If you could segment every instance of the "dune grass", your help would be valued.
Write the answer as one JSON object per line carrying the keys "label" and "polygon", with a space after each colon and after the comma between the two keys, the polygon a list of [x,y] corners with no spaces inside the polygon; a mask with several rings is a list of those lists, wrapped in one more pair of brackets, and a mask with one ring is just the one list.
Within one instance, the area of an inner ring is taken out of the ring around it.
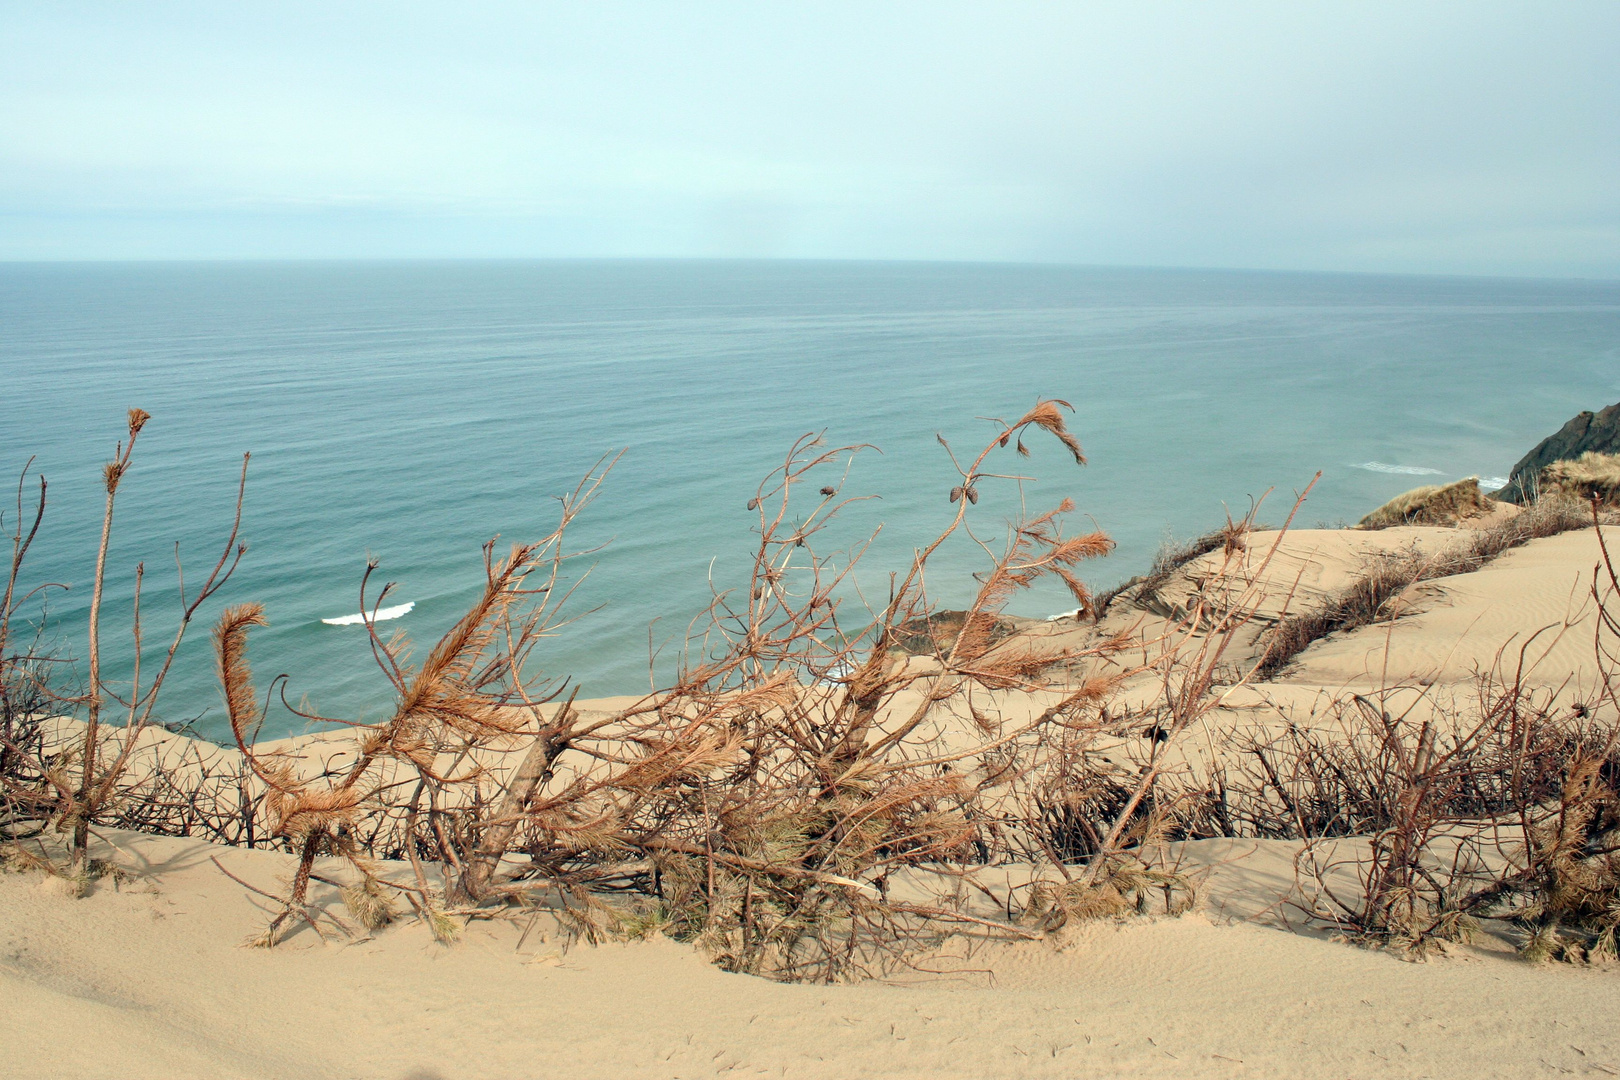
{"label": "dune grass", "polygon": [[1168,537],[1156,552],[1148,573],[1134,577],[1098,595],[1093,607],[1098,617],[1106,613],[1111,603],[1120,596],[1128,594],[1140,604],[1149,606],[1179,569],[1192,561],[1219,549],[1235,552],[1241,549],[1244,532],[1268,529],[1265,525],[1249,525],[1228,521],[1225,526],[1183,542]]}
{"label": "dune grass", "polygon": [[1577,459],[1554,462],[1545,467],[1540,474],[1540,488],[1544,491],[1583,501],[1595,500],[1607,506],[1620,505],[1620,455],[1586,452]]}
{"label": "dune grass", "polygon": [[1496,503],[1481,493],[1478,477],[1469,477],[1447,485],[1435,485],[1420,487],[1399,495],[1363,518],[1356,527],[1363,529],[1381,529],[1403,525],[1453,525],[1464,519],[1489,512]]}

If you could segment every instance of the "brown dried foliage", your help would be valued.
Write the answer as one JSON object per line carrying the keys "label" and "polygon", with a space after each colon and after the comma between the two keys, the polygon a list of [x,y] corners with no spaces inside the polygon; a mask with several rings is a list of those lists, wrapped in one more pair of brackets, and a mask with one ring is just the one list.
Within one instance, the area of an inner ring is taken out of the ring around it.
{"label": "brown dried foliage", "polygon": [[[1236,784],[1253,808],[1250,821],[1267,820],[1272,835],[1304,837],[1297,909],[1353,938],[1384,945],[1418,958],[1441,942],[1466,940],[1488,920],[1514,928],[1527,959],[1615,957],[1620,916],[1620,701],[1617,696],[1620,590],[1595,505],[1587,522],[1595,527],[1603,562],[1594,570],[1588,597],[1597,617],[1598,683],[1572,704],[1555,691],[1532,691],[1527,679],[1548,650],[1542,636],[1561,637],[1569,623],[1534,634],[1479,679],[1477,701],[1456,705],[1434,701],[1429,687],[1399,687],[1352,699],[1340,741],[1291,730],[1284,739],[1250,745],[1266,777],[1260,784]],[[1365,853],[1334,839],[1365,835]],[[1421,722],[1413,715],[1423,703],[1433,706]]]}
{"label": "brown dried foliage", "polygon": [[[549,904],[589,936],[660,931],[698,942],[727,967],[792,979],[835,979],[883,969],[960,929],[1027,937],[1088,911],[1124,910],[1106,898],[1181,887],[1141,854],[1164,838],[1176,815],[1155,796],[1164,761],[1126,777],[1097,752],[1108,729],[1100,707],[1120,678],[1125,637],[1080,648],[1043,649],[996,633],[1012,596],[1051,575],[1084,607],[1092,601],[1076,567],[1112,548],[1102,533],[1065,534],[1060,520],[1072,504],[1013,523],[969,608],[950,624],[937,623],[924,584],[930,556],[966,523],[983,485],[1009,478],[986,470],[992,455],[1039,428],[1083,461],[1058,403],[1044,402],[1014,423],[1005,423],[965,467],[951,520],[892,582],[885,603],[867,608],[850,576],[864,546],[821,555],[816,544],[848,499],[841,494],[856,447],[827,448],[803,438],[748,502],[758,521],[753,568],[746,588],[717,595],[688,645],[677,680],[606,716],[555,704],[562,685],[527,678],[523,660],[557,616],[565,527],[595,492],[599,475],[564,503],[563,521],[551,538],[486,565],[486,593],[413,674],[403,666],[403,642],[374,642],[400,698],[392,720],[357,730],[355,763],[313,778],[257,757],[248,734],[259,719],[240,643],[258,613],[233,609],[217,635],[234,726],[265,787],[270,832],[300,851],[300,869],[269,939],[298,922],[317,924],[306,893],[314,859],[327,853],[348,857],[368,890],[395,888],[429,920],[476,907]],[[1178,735],[1201,713],[1229,626],[1198,645],[1204,666],[1167,722]],[[984,866],[1010,861],[1045,866],[1013,891],[996,894],[977,877]],[[418,866],[415,889],[386,885],[364,867],[372,855],[402,855]],[[1051,702],[1029,719],[1006,721],[997,695],[1047,693]],[[1121,798],[1094,800],[1088,786],[1112,776]],[[1109,668],[1074,682],[1068,675],[1086,660]],[[1079,827],[1096,841],[1078,846],[1056,835]],[[794,496],[804,484],[818,496],[802,511]],[[429,863],[442,865],[443,888],[428,885]],[[546,586],[527,590],[524,580],[542,566]],[[1176,679],[1173,648],[1156,661]],[[931,629],[919,651],[917,625]]]}
{"label": "brown dried foliage", "polygon": [[[92,822],[119,816],[123,799],[120,788],[131,760],[153,720],[159,696],[178,649],[200,607],[228,581],[247,548],[237,542],[248,459],[244,456],[233,521],[218,561],[197,590],[188,596],[182,569],[179,575],[180,611],[174,635],[157,668],[143,685],[141,599],[144,565],[136,565],[130,629],[136,659],[127,692],[121,693],[102,677],[100,628],[106,565],[118,489],[132,467],[135,444],[150,415],[141,409],[130,409],[126,417],[127,441],[119,441],[113,460],[102,469],[106,499],[89,609],[87,683],[82,693],[64,694],[61,678],[51,678],[48,659],[31,650],[20,655],[6,653],[14,617],[25,598],[16,595],[21,564],[43,515],[47,487],[42,477],[32,528],[22,533],[22,483],[19,484],[17,528],[3,611],[0,615],[0,680],[10,698],[22,687],[37,708],[19,731],[7,731],[5,747],[11,759],[4,779],[10,815],[22,806],[42,825],[70,835],[68,876],[81,894],[90,887],[89,831]],[[53,711],[79,710],[85,721],[82,739],[66,750],[48,746],[41,737],[38,705]],[[125,713],[120,727],[104,731],[103,711],[111,704]]]}

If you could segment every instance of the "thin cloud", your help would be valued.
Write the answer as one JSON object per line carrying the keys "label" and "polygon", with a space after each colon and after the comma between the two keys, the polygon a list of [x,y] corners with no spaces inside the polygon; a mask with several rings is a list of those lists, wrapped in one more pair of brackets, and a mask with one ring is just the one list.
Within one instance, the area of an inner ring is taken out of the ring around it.
{"label": "thin cloud", "polygon": [[0,3],[0,258],[660,255],[985,259],[1620,277],[1620,79],[1620,7],[1608,4],[888,5],[342,5],[40,5]]}

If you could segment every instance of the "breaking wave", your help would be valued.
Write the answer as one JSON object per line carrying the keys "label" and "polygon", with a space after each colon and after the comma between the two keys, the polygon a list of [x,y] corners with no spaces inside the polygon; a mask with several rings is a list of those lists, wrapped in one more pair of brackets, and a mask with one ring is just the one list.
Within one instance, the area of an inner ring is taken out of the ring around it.
{"label": "breaking wave", "polygon": [[1369,461],[1353,465],[1351,467],[1388,474],[1415,475],[1443,475],[1442,470],[1416,466],[1387,464],[1375,461]]}
{"label": "breaking wave", "polygon": [[[377,610],[374,616],[374,621],[383,621],[398,618],[410,612],[414,607],[414,601],[399,605]],[[357,613],[334,618],[323,618],[320,622],[331,625],[352,625],[361,624],[373,617],[370,613]]]}

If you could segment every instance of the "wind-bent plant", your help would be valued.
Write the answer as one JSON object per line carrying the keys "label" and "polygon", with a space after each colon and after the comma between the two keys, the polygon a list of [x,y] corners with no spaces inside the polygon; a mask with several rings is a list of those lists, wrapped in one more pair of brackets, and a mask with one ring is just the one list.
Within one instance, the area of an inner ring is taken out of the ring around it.
{"label": "wind-bent plant", "polygon": [[[103,468],[106,501],[89,617],[88,644],[89,688],[85,703],[87,715],[79,785],[62,811],[63,825],[72,827],[70,877],[82,887],[88,876],[88,839],[90,822],[100,813],[114,793],[140,737],[152,720],[160,692],[182,641],[200,607],[228,582],[246,551],[246,545],[238,542],[249,455],[244,453],[231,527],[219,559],[196,591],[188,600],[183,569],[175,547],[181,612],[175,631],[156,673],[144,689],[141,682],[142,631],[140,609],[144,562],[136,565],[131,624],[133,667],[128,698],[109,690],[100,675],[100,623],[106,560],[117,490],[130,465],[137,436],[151,416],[142,409],[130,409],[128,416],[129,443],[120,445],[113,460]],[[115,753],[109,766],[99,766],[101,711],[108,698],[128,711],[122,730],[107,749]]]}
{"label": "wind-bent plant", "polygon": [[[41,475],[31,517],[25,510],[25,491],[32,458],[19,476],[11,536],[11,552],[3,599],[0,603],[0,831],[0,840],[12,841],[39,833],[48,815],[42,764],[44,727],[51,705],[51,668],[57,658],[44,654],[38,629],[21,649],[14,643],[13,624],[19,609],[46,587],[17,592],[23,562],[38,532],[46,508],[47,484]],[[0,511],[0,527],[4,526],[4,513]]]}
{"label": "wind-bent plant", "polygon": [[[1008,724],[996,715],[990,692],[1047,690],[1050,675],[1083,656],[1117,652],[1122,643],[1052,650],[996,640],[994,631],[1009,598],[1047,574],[1059,578],[1083,608],[1091,597],[1073,567],[1113,546],[1101,532],[1065,537],[1058,520],[1073,504],[1014,523],[999,554],[974,535],[993,560],[956,630],[921,657],[908,654],[911,626],[934,625],[924,582],[929,559],[947,539],[963,529],[986,481],[1023,479],[987,469],[988,458],[1038,427],[1054,435],[1079,463],[1084,460],[1056,402],[1042,402],[1015,423],[1000,423],[993,438],[966,467],[953,455],[961,481],[948,493],[955,515],[890,586],[888,600],[875,610],[855,608],[838,592],[856,560],[817,555],[812,541],[841,503],[841,482],[819,487],[820,502],[804,517],[793,516],[793,490],[820,469],[843,467],[858,446],[822,452],[814,441],[802,441],[748,504],[760,516],[754,571],[747,596],[715,598],[705,661],[691,668],[663,708],[671,718],[726,707],[735,760],[696,781],[669,786],[646,837],[631,842],[653,856],[652,906],[641,918],[702,943],[728,967],[794,978],[831,979],[886,965],[950,927],[987,923],[962,902],[975,867],[1008,851],[991,818],[1003,775],[990,759],[1021,754],[1062,722],[1076,723],[1114,681],[1105,678],[1071,689],[1033,718]],[[912,899],[893,895],[902,880]]]}
{"label": "wind-bent plant", "polygon": [[[418,861],[418,825],[424,809],[431,848],[449,862],[458,882],[444,892],[457,901],[485,899],[493,869],[520,817],[526,795],[548,771],[555,751],[582,734],[568,708],[546,712],[562,685],[545,692],[524,668],[537,643],[561,624],[561,607],[571,589],[562,582],[565,530],[594,496],[612,462],[606,462],[562,502],[561,524],[541,542],[514,546],[504,559],[496,559],[493,540],[484,547],[485,583],[472,607],[414,669],[407,662],[409,643],[402,635],[386,642],[376,633],[375,614],[393,588],[389,583],[371,600],[368,585],[377,564],[369,563],[361,585],[361,605],[375,658],[396,691],[397,703],[391,718],[375,725],[355,725],[359,736],[354,763],[332,775],[303,776],[294,763],[261,755],[254,746],[263,717],[246,657],[248,630],[267,624],[261,608],[251,603],[226,610],[213,635],[235,743],[267,792],[268,834],[291,844],[300,856],[291,889],[264,940],[272,945],[289,918],[319,929],[306,901],[314,860],[323,855],[342,855],[362,874],[362,894],[376,897],[382,887],[364,856],[357,831],[364,815],[388,812],[387,795],[413,784],[399,845],[417,868],[417,889],[402,891],[441,937],[450,927]],[[510,751],[527,738],[530,753],[511,778],[499,817],[490,820],[484,801],[491,756]],[[484,835],[470,849],[459,841],[471,828]]]}
{"label": "wind-bent plant", "polygon": [[[117,797],[118,787],[145,730],[152,723],[161,690],[180,645],[199,608],[229,580],[246,549],[238,540],[248,458],[244,455],[233,520],[221,557],[195,594],[188,597],[177,545],[181,613],[174,635],[156,671],[143,687],[141,667],[143,640],[140,605],[145,563],[136,565],[132,609],[133,669],[127,697],[111,688],[102,675],[101,626],[106,566],[118,489],[132,465],[135,440],[151,416],[141,409],[130,409],[127,419],[128,442],[121,441],[102,472],[106,497],[89,609],[87,652],[88,684],[84,694],[67,698],[53,690],[40,671],[24,677],[25,669],[42,661],[37,655],[9,656],[0,675],[8,696],[8,725],[12,723],[10,697],[21,687],[32,688],[31,722],[44,719],[43,710],[65,704],[84,709],[84,727],[76,752],[49,760],[39,739],[19,741],[16,731],[5,734],[5,752],[30,770],[35,785],[17,784],[8,769],[7,790],[13,800],[24,799],[37,806],[50,805],[49,815],[57,829],[70,833],[67,874],[81,896],[88,889],[93,872],[88,852],[91,823],[106,814]],[[25,535],[21,528],[21,496],[4,608],[0,610],[0,657],[6,657],[13,616],[23,600],[15,594],[20,568],[44,513],[46,486],[42,477],[33,523]],[[124,710],[124,724],[108,733],[103,713],[110,702]]]}
{"label": "wind-bent plant", "polygon": [[[254,750],[262,715],[244,657],[247,632],[264,618],[255,607],[231,609],[215,634],[237,744],[269,793],[270,831],[299,851],[298,871],[264,942],[273,943],[291,922],[319,925],[308,891],[316,858],[331,853],[348,859],[368,896],[390,888],[405,896],[442,939],[454,934],[453,915],[481,905],[553,903],[586,934],[664,931],[698,941],[729,967],[791,978],[833,979],[885,964],[949,929],[972,926],[1023,936],[1033,931],[970,909],[973,868],[1013,855],[1016,843],[998,820],[1011,777],[1060,730],[1090,727],[1117,673],[1055,685],[1078,659],[1115,656],[1127,641],[1042,649],[994,634],[1008,599],[1046,575],[1060,579],[1083,608],[1092,602],[1074,567],[1113,546],[1099,531],[1067,537],[1059,522],[1072,503],[1013,523],[1001,552],[968,530],[992,562],[956,631],[920,657],[901,646],[932,613],[924,581],[931,556],[967,524],[984,484],[1028,479],[988,469],[990,456],[1043,429],[1084,462],[1058,402],[1044,401],[1014,423],[997,422],[991,441],[958,472],[951,519],[891,582],[883,604],[867,608],[850,576],[864,547],[818,555],[815,540],[849,501],[841,493],[856,446],[825,450],[815,438],[801,439],[748,503],[759,533],[747,592],[717,594],[674,682],[608,714],[582,712],[560,697],[565,683],[530,677],[524,663],[561,617],[565,529],[599,489],[600,472],[564,500],[558,529],[497,563],[486,550],[486,589],[416,671],[404,663],[404,641],[372,638],[376,658],[395,685],[399,702],[390,721],[361,727],[352,763],[316,776]],[[998,718],[993,694],[1054,691],[1059,697],[1031,718],[1008,723]],[[415,865],[415,887],[382,882],[369,857],[394,852]],[[1130,845],[1122,826],[1105,826],[1111,857]],[[423,860],[442,863],[444,886],[431,887]],[[794,495],[807,485],[819,494],[801,514]]]}

